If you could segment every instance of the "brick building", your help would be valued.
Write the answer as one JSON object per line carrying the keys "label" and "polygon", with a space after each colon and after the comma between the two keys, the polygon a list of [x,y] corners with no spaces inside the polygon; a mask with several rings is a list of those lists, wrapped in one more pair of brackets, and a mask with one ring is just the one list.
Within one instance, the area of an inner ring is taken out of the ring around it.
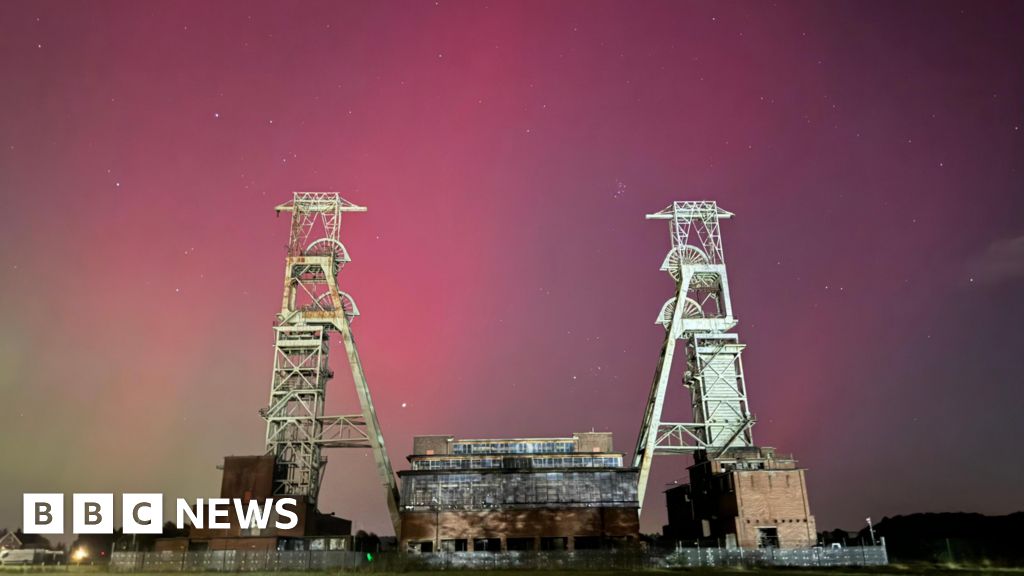
{"label": "brick building", "polygon": [[449,436],[415,436],[410,470],[398,472],[401,480],[401,549],[413,552],[454,551],[570,550],[635,544],[638,540],[637,470],[623,467],[623,454],[613,451],[611,433],[578,433],[569,438],[535,438],[459,440]]}
{"label": "brick building", "polygon": [[[278,529],[274,527],[277,520],[276,510],[270,513],[268,527],[263,529],[253,526],[240,526],[234,513],[223,519],[230,524],[226,529],[191,528],[187,537],[163,538],[156,541],[154,548],[158,551],[207,550],[351,550],[351,521],[332,515],[320,513],[305,497],[297,496],[295,511],[299,522],[293,529]],[[246,505],[250,500],[265,503],[273,499],[273,481],[277,473],[275,457],[271,455],[252,456],[227,456],[224,460],[220,498],[241,499]]]}
{"label": "brick building", "polygon": [[810,515],[804,469],[800,468],[792,457],[777,455],[772,447],[731,448],[722,456],[710,460],[704,452],[698,452],[693,466],[689,469],[690,483],[666,491],[669,523],[665,528],[665,535],[676,540],[689,541],[707,539],[724,546],[749,548],[764,547],[798,548],[814,546],[817,537],[814,517]]}

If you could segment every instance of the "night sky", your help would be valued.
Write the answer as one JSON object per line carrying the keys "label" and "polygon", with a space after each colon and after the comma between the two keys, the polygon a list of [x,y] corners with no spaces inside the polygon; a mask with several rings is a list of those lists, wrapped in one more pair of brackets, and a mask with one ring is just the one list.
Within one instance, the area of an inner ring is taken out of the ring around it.
{"label": "night sky", "polygon": [[[353,326],[393,462],[404,469],[414,434],[451,434],[462,437],[561,436],[592,429],[614,432],[617,449],[632,451],[664,333],[653,321],[674,287],[659,267],[669,245],[667,224],[642,218],[676,200],[714,200],[738,216],[722,228],[758,443],[795,455],[807,469],[812,507],[820,528],[860,528],[866,518],[922,511],[1006,513],[1024,508],[1024,461],[1020,457],[1024,323],[1024,2],[432,2],[60,2],[0,2],[0,505],[0,526],[19,526],[22,492],[164,492],[170,497],[216,497],[222,455],[261,453],[272,362],[272,323],[280,302],[287,219],[272,212],[294,190],[333,190],[370,210],[346,218],[342,236],[353,258],[340,279],[363,313]],[[324,482],[323,508],[355,520],[355,529],[391,532],[370,451],[333,452]],[[656,459],[642,529],[658,531],[665,519],[662,489],[685,475],[686,458]],[[329,411],[356,412],[339,340]],[[679,385],[664,417],[681,421],[688,409]]]}

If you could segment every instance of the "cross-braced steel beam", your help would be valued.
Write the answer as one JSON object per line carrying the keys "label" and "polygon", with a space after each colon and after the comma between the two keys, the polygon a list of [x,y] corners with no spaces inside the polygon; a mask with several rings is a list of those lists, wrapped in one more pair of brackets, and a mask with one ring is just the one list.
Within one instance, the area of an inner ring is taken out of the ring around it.
{"label": "cross-braced steel beam", "polygon": [[[350,257],[340,238],[342,213],[367,211],[334,193],[295,192],[291,201],[276,207],[278,213],[287,212],[292,215],[281,308],[275,328],[275,357],[269,405],[260,411],[267,423],[266,450],[275,456],[278,468],[275,480],[275,494],[305,496],[311,504],[317,502],[326,462],[322,448],[371,448],[385,489],[390,514],[397,536],[400,530],[397,485],[350,326],[352,319],[359,314],[353,298],[338,288],[338,274]],[[326,384],[333,376],[328,360],[331,333],[340,333],[360,404],[361,414],[342,416],[324,416]]]}
{"label": "cross-braced steel beam", "polygon": [[[648,219],[669,220],[671,247],[660,269],[668,272],[676,284],[676,294],[663,305],[656,322],[666,328],[665,338],[654,376],[634,456],[634,466],[638,468],[638,495],[641,511],[653,457],[657,454],[689,454],[700,450],[719,455],[732,446],[752,446],[751,428],[754,422],[748,408],[741,358],[743,347],[736,335],[727,332],[737,324],[733,316],[719,222],[733,216],[710,201],[676,202],[659,212],[647,215]],[[683,340],[687,366],[682,383],[689,390],[692,409],[692,421],[684,423],[662,422],[662,414],[677,342]]]}

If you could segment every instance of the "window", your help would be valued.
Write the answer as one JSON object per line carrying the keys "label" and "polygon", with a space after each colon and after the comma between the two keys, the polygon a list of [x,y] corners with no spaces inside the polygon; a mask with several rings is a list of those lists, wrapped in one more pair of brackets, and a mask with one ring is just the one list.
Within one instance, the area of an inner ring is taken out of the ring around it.
{"label": "window", "polygon": [[542,537],[540,540],[540,549],[544,551],[563,551],[567,549],[567,538],[563,537]]}
{"label": "window", "polygon": [[445,539],[440,541],[440,552],[463,552],[467,551],[467,539]]}
{"label": "window", "polygon": [[501,541],[497,538],[477,538],[473,540],[473,549],[477,552],[501,552]]}
{"label": "window", "polygon": [[412,553],[429,553],[433,552],[433,542],[428,540],[429,541],[409,541],[407,545],[407,550]]}
{"label": "window", "polygon": [[506,542],[508,552],[509,551],[534,551],[534,538],[508,538]]}

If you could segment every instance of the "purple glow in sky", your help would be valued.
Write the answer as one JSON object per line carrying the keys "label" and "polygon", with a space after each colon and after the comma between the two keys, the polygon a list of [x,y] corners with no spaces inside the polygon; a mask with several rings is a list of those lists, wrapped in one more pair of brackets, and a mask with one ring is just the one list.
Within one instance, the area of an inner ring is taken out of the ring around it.
{"label": "purple glow in sky", "polygon": [[[173,497],[209,497],[219,488],[220,457],[261,452],[272,361],[272,322],[279,305],[287,222],[271,210],[294,190],[335,190],[370,211],[347,218],[342,231],[353,258],[342,278],[363,314],[353,325],[391,455],[400,468],[416,434],[448,433],[463,437],[566,435],[592,429],[614,431],[617,449],[629,451],[635,442],[663,333],[653,322],[673,287],[659,266],[668,246],[667,226],[642,218],[678,199],[712,199],[738,216],[722,226],[758,442],[795,454],[807,469],[811,501],[820,528],[859,527],[865,518],[920,511],[1008,512],[1024,508],[1021,459],[1024,290],[1024,4],[1017,2],[440,2],[0,2],[0,319],[0,526],[18,527],[22,492],[161,491]],[[356,528],[389,533],[385,504],[368,452],[331,452],[322,507],[356,521]],[[642,529],[658,531],[665,520],[662,487],[685,475],[684,458],[656,460]],[[340,369],[327,409],[348,414],[355,404]]]}

